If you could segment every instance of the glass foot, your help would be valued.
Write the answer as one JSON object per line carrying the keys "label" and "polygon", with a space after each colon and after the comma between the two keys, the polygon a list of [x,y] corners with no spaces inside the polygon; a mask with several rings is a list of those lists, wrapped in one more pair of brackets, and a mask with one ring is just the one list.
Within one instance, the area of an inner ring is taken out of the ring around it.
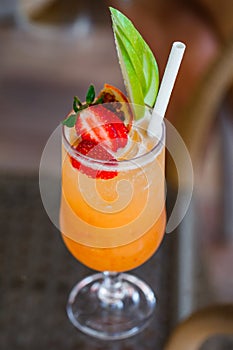
{"label": "glass foot", "polygon": [[114,340],[126,338],[135,335],[147,326],[152,317],[156,302],[154,294],[150,287],[144,282],[138,278],[129,274],[124,273],[120,274],[105,272],[95,274],[84,279],[75,286],[70,293],[67,305],[67,312],[70,320],[76,328],[89,335],[106,340]]}

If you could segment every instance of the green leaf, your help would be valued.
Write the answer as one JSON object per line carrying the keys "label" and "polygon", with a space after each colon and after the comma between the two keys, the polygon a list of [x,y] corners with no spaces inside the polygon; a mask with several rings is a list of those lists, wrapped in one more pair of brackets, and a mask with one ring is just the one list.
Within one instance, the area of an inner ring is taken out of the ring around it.
{"label": "green leaf", "polygon": [[115,40],[119,61],[123,76],[127,92],[132,103],[146,105],[153,107],[155,102],[158,91],[159,79],[159,75],[157,63],[151,50],[140,34],[129,19],[119,11],[110,7],[112,18],[113,28]]}
{"label": "green leaf", "polygon": [[73,128],[76,123],[77,119],[77,114],[72,114],[70,115],[69,115],[66,119],[62,121],[62,124],[66,126],[71,128],[72,126]]}
{"label": "green leaf", "polygon": [[94,101],[95,97],[95,90],[93,85],[90,85],[90,86],[87,92],[86,99],[87,104],[90,104]]}
{"label": "green leaf", "polygon": [[74,96],[73,103],[73,110],[77,113],[79,109],[78,106],[81,107],[82,105],[81,101],[79,100],[77,96]]}

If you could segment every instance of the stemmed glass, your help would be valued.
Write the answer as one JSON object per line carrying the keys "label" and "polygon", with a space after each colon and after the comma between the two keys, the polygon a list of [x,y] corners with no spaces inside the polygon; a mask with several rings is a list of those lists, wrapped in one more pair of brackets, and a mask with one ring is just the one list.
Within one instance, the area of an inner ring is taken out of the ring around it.
{"label": "stemmed glass", "polygon": [[[149,137],[146,130],[151,111],[148,107],[133,106],[134,110],[144,117],[134,124],[130,132],[130,139],[125,149],[121,150],[118,156],[118,160],[97,160],[87,154],[83,155],[76,150],[75,145],[77,136],[73,130],[64,126],[62,133],[62,189],[60,213],[60,227],[65,244],[74,257],[87,266],[99,272],[85,278],[72,288],[67,304],[67,313],[74,326],[85,333],[101,339],[121,339],[135,334],[144,329],[152,317],[156,302],[154,292],[143,280],[125,272],[139,266],[149,259],[158,248],[164,235],[166,219],[165,208],[165,186],[164,169],[165,147],[165,128],[164,124],[160,141]],[[104,171],[110,174],[109,178],[103,179],[98,175]],[[74,161],[81,165],[79,170],[72,165]],[[93,172],[91,177],[85,173],[87,168]]]}

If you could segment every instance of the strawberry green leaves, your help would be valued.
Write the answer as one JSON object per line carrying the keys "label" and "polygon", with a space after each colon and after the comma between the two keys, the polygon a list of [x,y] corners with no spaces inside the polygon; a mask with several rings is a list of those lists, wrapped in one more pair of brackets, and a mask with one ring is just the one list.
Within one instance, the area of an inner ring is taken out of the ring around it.
{"label": "strawberry green leaves", "polygon": [[132,103],[143,105],[147,105],[151,107],[154,105],[158,91],[159,79],[158,67],[153,54],[149,47],[140,34],[136,29],[130,20],[119,11],[110,7],[112,18],[113,28],[118,56],[127,92]]}
{"label": "strawberry green leaves", "polygon": [[83,105],[77,96],[74,96],[73,103],[73,111],[76,113],[69,114],[67,118],[66,119],[62,121],[62,124],[70,128],[74,127],[74,126],[76,123],[78,116],[79,113],[83,110],[87,108],[92,105],[95,105],[103,103],[103,99],[101,97],[95,100],[95,89],[93,85],[89,85],[91,86],[89,87],[86,95],[86,103],[83,103]]}
{"label": "strawberry green leaves", "polygon": [[87,92],[86,99],[86,103],[90,105],[94,100],[95,98],[95,90],[93,85],[90,85],[90,86]]}
{"label": "strawberry green leaves", "polygon": [[73,114],[69,115],[66,119],[62,121],[62,124],[70,128],[72,128],[75,124],[77,120],[77,114]]}

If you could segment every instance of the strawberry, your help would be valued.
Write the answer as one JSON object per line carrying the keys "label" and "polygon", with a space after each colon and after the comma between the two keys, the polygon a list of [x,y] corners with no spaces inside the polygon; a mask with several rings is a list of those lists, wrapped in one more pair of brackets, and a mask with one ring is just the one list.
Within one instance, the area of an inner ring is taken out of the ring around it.
{"label": "strawberry", "polygon": [[107,148],[115,152],[119,148],[124,147],[127,143],[127,139],[128,129],[118,116],[110,110],[104,107],[104,105],[99,104],[97,105],[92,105],[87,108],[82,110],[79,114],[76,121],[75,128],[78,135],[82,137],[83,140],[87,140],[92,141],[96,143],[102,143]]}
{"label": "strawberry", "polygon": [[[101,164],[99,164],[99,169],[94,169],[94,165],[93,168],[83,164],[76,159],[72,157],[70,157],[72,166],[80,171],[85,174],[92,178],[104,179],[105,180],[113,178],[118,175],[116,169],[115,171],[116,164],[114,165],[115,160],[110,153],[99,144],[95,142],[88,140],[84,139],[75,147],[76,151],[80,153],[85,156],[87,156],[96,160],[106,161],[106,163],[111,160],[111,165],[108,166],[114,166],[114,167],[113,171],[107,170],[101,170]],[[95,165],[98,167],[98,163],[96,161]]]}

